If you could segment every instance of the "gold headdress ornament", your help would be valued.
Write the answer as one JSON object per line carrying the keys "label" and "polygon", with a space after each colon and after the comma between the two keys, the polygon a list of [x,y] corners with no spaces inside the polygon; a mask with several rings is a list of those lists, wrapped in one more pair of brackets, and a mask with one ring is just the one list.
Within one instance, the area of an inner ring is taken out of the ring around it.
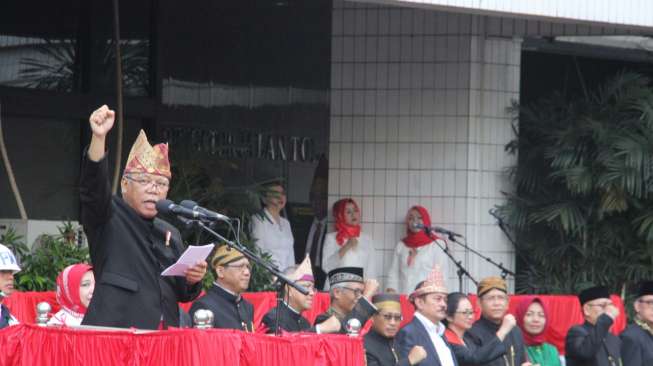
{"label": "gold headdress ornament", "polygon": [[297,281],[310,281],[314,282],[314,278],[311,264],[310,257],[307,255],[304,260],[293,273],[288,276],[290,280]]}
{"label": "gold headdress ornament", "polygon": [[412,299],[419,296],[424,295],[431,293],[440,293],[449,294],[445,284],[443,275],[440,267],[437,263],[428,275],[424,283],[421,287],[410,294],[409,298]]}
{"label": "gold headdress ornament", "polygon": [[168,143],[163,143],[152,146],[148,141],[147,137],[144,131],[140,130],[139,134],[130,151],[125,169],[123,174],[140,173],[146,173],[164,176],[170,179],[171,175],[170,164],[168,156]]}

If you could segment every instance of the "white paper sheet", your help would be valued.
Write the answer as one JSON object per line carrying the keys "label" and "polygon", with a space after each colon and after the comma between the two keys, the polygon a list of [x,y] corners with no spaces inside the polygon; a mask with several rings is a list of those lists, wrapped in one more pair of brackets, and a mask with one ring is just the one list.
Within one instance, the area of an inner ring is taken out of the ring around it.
{"label": "white paper sheet", "polygon": [[177,262],[164,270],[161,274],[163,276],[185,276],[184,271],[195,264],[199,261],[205,260],[214,248],[214,243],[201,246],[189,246],[186,250],[180,257]]}

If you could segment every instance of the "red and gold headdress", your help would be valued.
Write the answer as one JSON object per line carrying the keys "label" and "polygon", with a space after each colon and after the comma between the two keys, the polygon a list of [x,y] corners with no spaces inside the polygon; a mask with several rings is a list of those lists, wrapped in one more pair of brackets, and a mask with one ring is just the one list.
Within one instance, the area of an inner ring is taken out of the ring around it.
{"label": "red and gold headdress", "polygon": [[168,156],[168,143],[163,143],[152,146],[149,142],[145,133],[142,129],[131,149],[124,172],[124,174],[145,173],[159,175],[166,177],[170,179],[171,175],[170,164]]}

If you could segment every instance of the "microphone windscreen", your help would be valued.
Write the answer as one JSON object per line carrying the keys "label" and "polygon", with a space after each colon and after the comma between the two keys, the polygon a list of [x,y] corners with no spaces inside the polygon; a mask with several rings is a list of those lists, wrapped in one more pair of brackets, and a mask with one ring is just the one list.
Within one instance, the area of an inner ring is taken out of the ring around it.
{"label": "microphone windscreen", "polygon": [[189,200],[184,200],[180,202],[180,206],[192,210],[194,210],[198,205],[195,201]]}
{"label": "microphone windscreen", "polygon": [[157,201],[156,206],[155,204],[156,210],[160,213],[165,214],[169,214],[171,211],[172,205],[174,205],[174,202],[170,200],[166,199],[162,200]]}

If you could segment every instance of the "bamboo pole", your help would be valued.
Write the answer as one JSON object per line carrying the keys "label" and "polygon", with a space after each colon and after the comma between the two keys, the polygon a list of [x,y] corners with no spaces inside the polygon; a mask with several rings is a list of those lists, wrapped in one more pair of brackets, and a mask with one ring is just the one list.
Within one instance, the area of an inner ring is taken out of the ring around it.
{"label": "bamboo pole", "polygon": [[0,104],[0,151],[2,155],[3,163],[7,172],[8,179],[20,214],[21,219],[27,220],[27,216],[25,208],[18,188],[5,144],[2,126],[2,115],[1,102]]}

